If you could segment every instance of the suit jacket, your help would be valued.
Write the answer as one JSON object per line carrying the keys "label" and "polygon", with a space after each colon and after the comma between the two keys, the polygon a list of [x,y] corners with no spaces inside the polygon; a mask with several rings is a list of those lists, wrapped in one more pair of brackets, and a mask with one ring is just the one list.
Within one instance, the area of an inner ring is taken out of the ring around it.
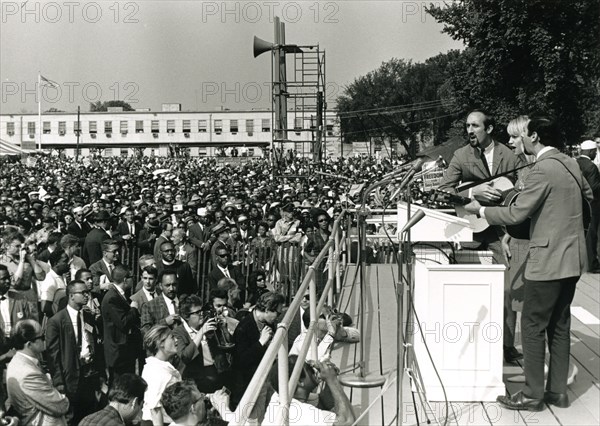
{"label": "suit jacket", "polygon": [[21,415],[20,420],[24,425],[36,426],[67,425],[64,417],[68,410],[69,402],[66,396],[59,393],[42,370],[39,364],[22,353],[18,351],[8,365],[6,376],[8,395],[14,408]]}
{"label": "suit jacket", "polygon": [[156,235],[154,232],[149,230],[147,227],[143,227],[139,233],[137,240],[137,245],[140,249],[140,254],[153,254],[154,244],[157,238],[151,238]]}
{"label": "suit jacket", "polygon": [[103,241],[110,238],[110,235],[104,230],[100,228],[93,228],[87,235],[85,239],[82,251],[82,257],[87,265],[91,265],[96,262],[102,258],[102,250],[101,245]]}
{"label": "suit jacket", "polygon": [[250,381],[262,359],[263,356],[268,346],[262,346],[259,342],[260,332],[252,313],[242,319],[235,330],[233,340],[236,346],[233,352],[233,368],[241,377],[246,386]]}
{"label": "suit jacket", "polygon": [[204,231],[199,224],[195,222],[189,226],[188,231],[188,238],[191,243],[198,248],[201,248],[202,244],[206,241],[208,237],[206,231],[208,227],[204,227]]}
{"label": "suit jacket", "polygon": [[173,265],[165,265],[161,258],[161,260],[155,264],[159,273],[164,269],[176,270],[178,282],[178,295],[180,296],[185,294],[188,295],[197,293],[197,287],[192,270],[189,264],[176,259],[175,260]]}
{"label": "suit jacket", "polygon": [[[102,275],[106,275],[106,277],[112,281],[112,273],[108,269],[104,261],[101,259],[90,266],[90,272],[92,273],[93,287],[93,292],[97,294],[101,294],[104,292],[100,290],[100,278]],[[120,263],[117,260],[114,264],[114,267]]]}
{"label": "suit jacket", "polygon": [[[131,301],[135,301],[138,304],[140,312],[141,312],[143,305],[149,301],[143,289],[140,289],[130,297]],[[155,299],[157,297],[156,296],[160,296],[160,292],[158,292],[158,289],[155,289]]]}
{"label": "suit jacket", "polygon": [[160,248],[161,244],[167,241],[171,240],[161,235],[156,238],[156,239],[153,246],[153,251],[152,253],[155,259],[156,264],[160,263],[162,258]]}
{"label": "suit jacket", "polygon": [[[247,300],[245,299],[246,293],[246,282],[245,277],[238,268],[228,264],[228,269],[230,277],[235,280],[239,287],[241,292],[240,297],[242,301]],[[207,277],[209,285],[210,290],[217,288],[217,284],[220,279],[225,278],[225,275],[216,265],[212,270]]]}
{"label": "suit jacket", "polygon": [[595,209],[600,209],[600,171],[596,166],[589,158],[585,157],[577,157],[577,162],[585,179],[591,188],[593,193],[594,200],[593,205]]}
{"label": "suit jacket", "polygon": [[[490,176],[487,171],[477,149],[468,145],[456,150],[449,165],[444,174],[442,182],[438,188],[442,190],[450,190],[454,191],[456,186],[461,182],[478,181],[486,178]],[[494,140],[493,164],[491,172],[493,176],[516,169],[524,164],[522,158],[515,155],[510,148]],[[514,182],[517,180],[517,171],[506,176]]]}
{"label": "suit jacket", "polygon": [[116,228],[116,234],[114,237],[117,241],[124,242],[129,245],[135,244],[137,243],[137,239],[139,235],[142,228],[141,224],[134,221],[133,226],[134,224],[134,232],[131,239],[125,240],[122,237],[126,235],[130,235],[131,233],[127,221],[119,221],[119,222]]}
{"label": "suit jacket", "polygon": [[80,222],[81,227],[74,221],[69,224],[67,228],[68,233],[75,236],[79,238],[81,247],[83,247],[85,239],[88,234],[92,228],[90,224],[86,221]]}
{"label": "suit jacket", "polygon": [[[12,327],[19,321],[25,319],[34,319],[38,320],[31,312],[28,301],[15,291],[10,290],[6,295],[9,302],[9,320]],[[5,337],[6,323],[4,327],[0,327],[0,333],[3,333],[0,337],[0,355],[5,353],[12,349],[12,345],[9,340]],[[0,361],[0,370],[4,368],[8,360]]]}
{"label": "suit jacket", "polygon": [[[516,203],[508,207],[485,207],[484,215],[490,224],[501,225],[511,225],[521,223],[530,217],[531,221],[529,251],[525,269],[525,279],[537,281],[547,281],[579,276],[587,269],[587,255],[583,228],[582,201],[582,193],[569,171],[575,176],[588,200],[592,200],[592,193],[575,160],[553,149],[542,154],[538,159],[525,180],[523,190],[519,195]],[[552,158],[559,160],[568,167],[568,171]]]}
{"label": "suit jacket", "polygon": [[[78,386],[81,366],[79,352],[72,322],[67,309],[64,308],[51,317],[47,324],[46,337],[48,367],[52,376],[53,384],[56,386],[63,385],[67,393],[73,394],[79,391]],[[99,357],[96,351],[97,333],[93,315],[87,312],[82,310],[84,326],[82,328],[82,332],[86,335],[93,361],[93,369],[98,373],[103,372],[102,357]]]}
{"label": "suit jacket", "polygon": [[79,424],[79,426],[126,426],[117,410],[113,406],[108,405],[101,410],[91,414],[83,418]]}
{"label": "suit jacket", "polygon": [[170,314],[163,296],[160,295],[152,300],[144,304],[141,309],[141,328],[142,336],[146,334],[153,326],[158,324],[167,325],[165,320]]}
{"label": "suit jacket", "polygon": [[135,359],[135,347],[133,337],[135,330],[140,328],[140,317],[139,312],[136,308],[132,308],[127,300],[112,285],[102,300],[101,307],[102,317],[103,321],[105,362],[108,367],[113,367],[124,361]]}

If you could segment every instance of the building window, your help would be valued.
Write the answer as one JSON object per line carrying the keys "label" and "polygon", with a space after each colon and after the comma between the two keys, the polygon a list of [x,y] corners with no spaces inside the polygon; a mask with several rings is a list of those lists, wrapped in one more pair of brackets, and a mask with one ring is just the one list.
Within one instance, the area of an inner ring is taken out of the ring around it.
{"label": "building window", "polygon": [[34,122],[28,122],[28,133],[30,136],[35,135],[36,131],[36,123]]}
{"label": "building window", "polygon": [[13,136],[15,132],[15,128],[14,124],[16,124],[13,122],[7,122],[7,135],[12,136]]}
{"label": "building window", "polygon": [[80,148],[76,149],[75,148],[75,152],[77,156],[81,156],[82,154],[82,149]]}
{"label": "building window", "polygon": [[96,134],[97,132],[97,122],[95,121],[90,121],[89,124],[89,133],[92,134]]}
{"label": "building window", "polygon": [[60,136],[64,136],[66,133],[66,123],[65,121],[61,121],[57,124],[59,124],[59,134]]}
{"label": "building window", "polygon": [[151,132],[154,133],[159,133],[159,120],[152,120],[151,123]]}
{"label": "building window", "polygon": [[48,121],[44,121],[43,124],[43,134],[50,134],[51,132],[51,123]]}
{"label": "building window", "polygon": [[135,126],[135,132],[138,133],[144,133],[144,122],[141,120],[137,120]]}
{"label": "building window", "polygon": [[201,156],[206,156],[207,154],[207,148],[205,147],[199,147],[198,150],[198,155]]}
{"label": "building window", "polygon": [[191,131],[191,120],[183,120],[182,129],[184,133],[190,133]]}
{"label": "building window", "polygon": [[239,120],[230,120],[230,132],[233,134],[237,134],[239,130],[238,121]]}
{"label": "building window", "polygon": [[207,132],[207,120],[199,120],[198,123],[198,130],[200,133],[204,133]]}
{"label": "building window", "polygon": [[294,128],[296,131],[296,135],[300,135],[301,134],[300,130],[302,129],[302,118],[300,117],[296,117],[294,120]]}
{"label": "building window", "polygon": [[247,119],[246,122],[246,130],[248,135],[251,136],[253,135],[254,129],[254,120],[252,119]]}
{"label": "building window", "polygon": [[104,151],[105,156],[108,157],[112,156],[113,152],[113,149],[111,148],[106,148]]}
{"label": "building window", "polygon": [[214,121],[214,125],[215,133],[217,134],[221,134],[223,129],[222,120],[216,120]]}
{"label": "building window", "polygon": [[128,132],[128,122],[126,121],[120,121],[120,131],[122,135],[127,134]]}
{"label": "building window", "polygon": [[112,134],[112,121],[105,121],[104,124],[104,132],[107,134]]}
{"label": "building window", "polygon": [[175,133],[175,120],[167,120],[167,133]]}
{"label": "building window", "polygon": [[312,130],[316,129],[317,120],[316,116],[312,115],[311,114],[310,121],[310,129]]}
{"label": "building window", "polygon": [[326,127],[327,135],[329,136],[333,136],[334,134],[333,130],[334,126],[334,123],[332,119],[327,119]]}
{"label": "building window", "polygon": [[79,121],[75,121],[73,122],[73,126],[74,134],[76,135],[80,134],[80,123]]}
{"label": "building window", "polygon": [[120,155],[123,157],[127,157],[128,155],[128,148],[121,148],[120,151]]}
{"label": "building window", "polygon": [[270,119],[262,119],[262,132],[271,132]]}

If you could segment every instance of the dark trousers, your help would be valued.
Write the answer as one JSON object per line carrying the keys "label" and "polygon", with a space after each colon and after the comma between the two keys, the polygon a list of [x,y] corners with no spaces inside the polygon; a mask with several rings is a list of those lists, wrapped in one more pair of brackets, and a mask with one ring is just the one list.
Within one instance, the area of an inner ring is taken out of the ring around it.
{"label": "dark trousers", "polygon": [[81,375],[79,381],[76,392],[67,392],[66,395],[70,402],[69,411],[67,414],[67,420],[69,425],[78,425],[81,420],[86,416],[100,409],[99,403],[96,397],[96,391],[100,389],[100,374],[96,373],[88,376]]}
{"label": "dark trousers", "polygon": [[108,367],[109,378],[108,379],[108,387],[111,388],[114,381],[117,377],[123,374],[128,373],[135,374],[135,363],[136,359],[135,356],[130,356],[123,360],[119,360],[113,367]]}
{"label": "dark trousers", "polygon": [[[600,216],[600,212],[596,210],[592,214],[591,221],[588,232],[586,236],[586,245],[588,256],[589,269],[592,270],[598,269],[600,266],[599,250]],[[596,209],[600,208],[599,205]]]}
{"label": "dark trousers", "polygon": [[555,393],[566,393],[569,364],[570,348],[570,324],[571,320],[570,305],[573,299],[577,282],[580,277],[572,277],[564,279],[551,281],[526,281],[522,318],[522,325],[524,356],[524,367],[526,382],[523,392],[526,396],[533,398],[543,398],[544,392],[544,370],[546,337],[550,354],[550,361],[548,379],[545,389]]}

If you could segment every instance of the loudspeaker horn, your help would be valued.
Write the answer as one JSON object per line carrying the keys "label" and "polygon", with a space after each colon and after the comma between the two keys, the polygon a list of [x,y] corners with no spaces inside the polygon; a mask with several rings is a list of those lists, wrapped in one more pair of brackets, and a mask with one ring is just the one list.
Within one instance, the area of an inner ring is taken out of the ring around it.
{"label": "loudspeaker horn", "polygon": [[274,46],[274,44],[261,39],[254,35],[253,52],[255,58],[261,54],[268,51],[272,50]]}

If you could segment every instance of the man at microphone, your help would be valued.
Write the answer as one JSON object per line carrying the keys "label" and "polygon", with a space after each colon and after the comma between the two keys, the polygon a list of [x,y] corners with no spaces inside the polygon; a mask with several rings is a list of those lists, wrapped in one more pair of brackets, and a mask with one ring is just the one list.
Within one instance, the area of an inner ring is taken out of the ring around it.
{"label": "man at microphone", "polygon": [[[478,181],[516,169],[522,165],[523,160],[515,155],[508,147],[494,140],[492,134],[495,127],[494,117],[482,110],[474,110],[468,114],[466,125],[469,144],[456,150],[439,186],[440,190],[452,191],[456,192],[456,187],[461,183]],[[503,335],[504,357],[506,362],[513,363],[523,357],[514,346],[514,339],[516,319],[516,314],[513,310],[510,295],[510,281],[505,273],[504,294],[504,325]],[[504,232],[501,226],[491,226],[482,232],[473,234],[474,243],[465,243],[462,247],[478,250],[491,250],[494,264],[503,264],[508,267],[502,252],[501,240]],[[501,202],[501,193],[490,184],[485,184],[471,190],[470,196],[485,205],[494,205]],[[517,178],[517,171],[506,176],[514,182]]]}

